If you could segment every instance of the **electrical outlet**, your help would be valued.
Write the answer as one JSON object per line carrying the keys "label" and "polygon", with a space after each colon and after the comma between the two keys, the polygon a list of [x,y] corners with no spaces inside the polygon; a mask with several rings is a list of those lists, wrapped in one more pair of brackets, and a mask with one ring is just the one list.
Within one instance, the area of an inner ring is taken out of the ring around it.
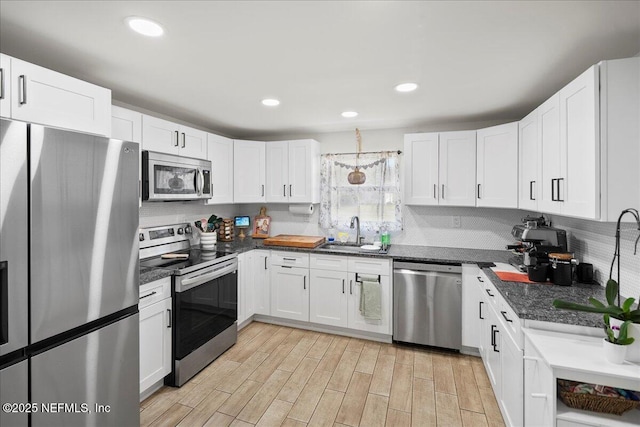
{"label": "electrical outlet", "polygon": [[461,217],[459,216],[452,216],[451,219],[451,228],[460,228],[461,226]]}

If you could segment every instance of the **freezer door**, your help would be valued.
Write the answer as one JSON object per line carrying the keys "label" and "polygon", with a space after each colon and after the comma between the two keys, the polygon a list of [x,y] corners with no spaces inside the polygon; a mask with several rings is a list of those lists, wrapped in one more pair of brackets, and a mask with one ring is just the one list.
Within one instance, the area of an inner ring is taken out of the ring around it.
{"label": "freezer door", "polygon": [[[28,398],[28,362],[26,360],[0,370],[0,403],[4,405],[9,404],[29,403]],[[27,412],[23,410],[24,406],[22,408],[18,406],[9,407],[7,412],[3,405],[3,410],[0,410],[0,426],[25,427],[28,425],[28,417]]]}
{"label": "freezer door", "polygon": [[31,181],[31,294],[31,343],[36,342],[134,305],[138,304],[138,144],[72,132],[31,125],[30,143]]}
{"label": "freezer door", "polygon": [[27,127],[25,123],[0,120],[0,356],[4,355],[24,347],[28,344],[27,247],[27,188],[28,184],[27,165]]}
{"label": "freezer door", "polygon": [[51,412],[45,407],[32,416],[32,427],[75,426],[139,426],[139,352],[138,348],[139,332],[139,315],[137,313],[103,328],[32,357],[31,362],[31,398],[32,402],[64,404],[53,407]]}

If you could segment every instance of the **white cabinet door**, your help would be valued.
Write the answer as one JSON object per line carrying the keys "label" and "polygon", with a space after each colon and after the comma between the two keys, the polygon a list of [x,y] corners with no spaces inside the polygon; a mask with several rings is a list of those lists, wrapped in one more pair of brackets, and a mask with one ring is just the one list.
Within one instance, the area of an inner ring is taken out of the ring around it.
{"label": "white cabinet door", "polygon": [[477,175],[476,179],[477,193],[476,207],[518,208],[518,122],[506,124],[483,129],[477,131]]}
{"label": "white cabinet door", "polygon": [[265,202],[265,180],[266,176],[265,169],[265,157],[266,155],[265,142],[257,141],[235,140],[234,143],[234,203],[241,203]]}
{"label": "white cabinet door", "polygon": [[531,344],[525,339],[524,374],[524,426],[549,426],[553,425],[555,416],[553,400],[554,396],[553,392],[554,384],[552,371],[546,365],[542,358]]}
{"label": "white cabinet door", "polygon": [[270,251],[266,250],[253,250],[253,301],[255,312],[256,314],[269,315],[271,314],[271,308],[270,297],[271,293],[270,286]]}
{"label": "white cabinet door", "polygon": [[566,152],[563,179],[557,184],[559,197],[562,202],[562,214],[572,216],[593,219],[598,219],[600,215],[600,197],[599,114],[599,78],[597,66],[593,66],[570,83],[559,92],[560,116],[560,141],[561,151]]}
{"label": "white cabinet door", "polygon": [[253,264],[252,257],[253,251],[240,253],[237,258],[238,260],[238,277],[237,300],[237,322],[239,326],[254,313],[250,314],[253,304],[253,294],[251,291],[253,287]]}
{"label": "white cabinet door", "polygon": [[180,138],[178,127],[176,124],[169,121],[146,115],[143,115],[142,122],[142,148],[145,150],[178,155],[180,150],[179,146]]}
{"label": "white cabinet door", "polygon": [[285,141],[266,142],[266,202],[288,202],[289,196],[289,142]]}
{"label": "white cabinet door", "polygon": [[439,159],[440,205],[455,206],[475,206],[476,196],[476,131],[463,131],[461,132],[445,132],[439,134],[439,148],[440,152]]}
{"label": "white cabinet door", "polygon": [[480,348],[480,338],[483,304],[481,290],[478,283],[479,269],[476,264],[462,264],[462,345],[473,348]]}
{"label": "white cabinet door", "polygon": [[519,155],[518,159],[519,173],[519,197],[518,208],[525,210],[537,210],[540,185],[538,174],[539,153],[538,120],[538,110],[535,110],[519,122]]}
{"label": "white cabinet door", "polygon": [[11,58],[11,115],[13,119],[106,136],[111,136],[111,91],[107,89],[68,76],[15,58]]}
{"label": "white cabinet door", "polygon": [[233,203],[233,169],[234,143],[232,139],[213,134],[208,134],[207,139],[208,139],[207,158],[212,162],[211,181],[211,192],[212,196],[207,202],[207,204],[229,204]]}
{"label": "white cabinet door", "polygon": [[0,53],[0,117],[11,118],[11,91],[13,86],[11,78],[11,57]]}
{"label": "white cabinet door", "polygon": [[309,321],[309,280],[308,276],[309,272],[308,268],[280,266],[272,266],[271,273],[271,316],[303,321]]}
{"label": "white cabinet door", "polygon": [[501,372],[500,376],[501,384],[500,402],[502,407],[506,425],[517,426],[522,426],[524,417],[523,412],[523,354],[519,347],[511,338],[508,334],[499,332],[501,346],[499,347],[501,362]]}
{"label": "white cabinet door", "polygon": [[496,313],[488,302],[486,306],[484,326],[481,339],[483,340],[484,354],[483,361],[496,398],[499,399],[501,395],[501,387],[502,383],[501,374],[501,359],[500,361],[501,342],[500,323]]}
{"label": "white cabinet door", "polygon": [[167,298],[140,310],[140,361],[140,392],[142,392],[171,372],[171,298]]}
{"label": "white cabinet door", "polygon": [[296,140],[288,142],[288,171],[289,180],[287,189],[290,203],[319,203],[320,194],[319,187],[319,177],[320,173],[319,168],[320,157],[319,150],[319,143],[314,140]]}
{"label": "white cabinet door", "polygon": [[360,311],[361,283],[356,282],[356,272],[349,272],[349,297],[348,328],[390,335],[392,333],[391,326],[391,289],[389,276],[380,276],[381,292],[381,320],[376,320],[366,319]]}
{"label": "white cabinet door", "polygon": [[310,322],[342,327],[348,327],[348,275],[346,271],[319,270],[313,269],[310,272]]}
{"label": "white cabinet door", "polygon": [[404,140],[404,170],[405,204],[410,205],[438,205],[439,184],[438,180],[439,160],[439,140],[438,133],[425,133],[421,134],[406,134]]}
{"label": "white cabinet door", "polygon": [[200,159],[207,159],[207,133],[203,131],[186,126],[180,125],[178,129],[180,137],[180,144],[179,155],[189,157]]}
{"label": "white cabinet door", "polygon": [[111,138],[140,143],[142,142],[142,114],[138,112],[113,105],[112,107]]}
{"label": "white cabinet door", "polygon": [[555,94],[538,108],[538,133],[540,142],[538,160],[539,158],[539,169],[538,176],[540,180],[540,185],[538,189],[538,209],[543,212],[554,213],[561,213],[561,204],[556,193],[558,180],[563,179],[564,169],[562,165],[565,160],[566,152],[563,152],[560,142],[560,118],[559,95]]}

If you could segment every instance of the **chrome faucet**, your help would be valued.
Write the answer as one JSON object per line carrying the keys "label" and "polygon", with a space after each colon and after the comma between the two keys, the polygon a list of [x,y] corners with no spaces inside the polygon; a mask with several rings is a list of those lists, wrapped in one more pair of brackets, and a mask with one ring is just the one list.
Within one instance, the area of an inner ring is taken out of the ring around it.
{"label": "chrome faucet", "polygon": [[353,216],[351,219],[350,226],[353,230],[355,224],[356,232],[356,242],[359,246],[360,245],[362,244],[361,239],[363,239],[364,238],[360,236],[360,221],[358,216]]}

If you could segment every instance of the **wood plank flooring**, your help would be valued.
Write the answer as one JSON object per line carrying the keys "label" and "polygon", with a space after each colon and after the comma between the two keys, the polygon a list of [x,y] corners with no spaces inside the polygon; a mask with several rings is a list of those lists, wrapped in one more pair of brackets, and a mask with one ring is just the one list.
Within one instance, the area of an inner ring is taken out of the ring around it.
{"label": "wood plank flooring", "polygon": [[238,343],[181,388],[164,387],[140,404],[141,426],[212,426],[216,427],[231,426],[415,426],[477,427],[505,426],[481,360],[476,357],[438,352],[253,322],[238,333]]}

